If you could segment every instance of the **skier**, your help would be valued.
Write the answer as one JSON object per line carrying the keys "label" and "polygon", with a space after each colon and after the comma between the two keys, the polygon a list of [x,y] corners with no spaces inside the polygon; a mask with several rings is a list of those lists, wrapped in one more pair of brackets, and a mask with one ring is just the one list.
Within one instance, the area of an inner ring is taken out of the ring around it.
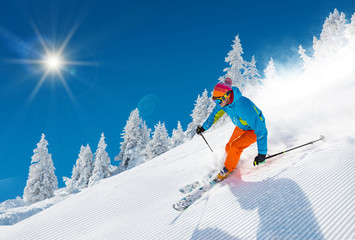
{"label": "skier", "polygon": [[256,107],[254,103],[249,99],[243,96],[238,88],[231,86],[232,80],[227,77],[224,82],[219,83],[214,87],[212,99],[216,102],[216,106],[203,125],[196,128],[196,133],[200,134],[207,130],[221,117],[222,117],[226,112],[236,126],[232,135],[229,141],[225,146],[225,150],[227,154],[223,169],[219,173],[215,180],[220,181],[226,178],[236,167],[240,158],[242,151],[253,143],[257,142],[258,150],[258,154],[255,158],[253,164],[255,166],[264,163],[267,151],[267,137],[268,133],[266,128],[265,119],[260,109]]}

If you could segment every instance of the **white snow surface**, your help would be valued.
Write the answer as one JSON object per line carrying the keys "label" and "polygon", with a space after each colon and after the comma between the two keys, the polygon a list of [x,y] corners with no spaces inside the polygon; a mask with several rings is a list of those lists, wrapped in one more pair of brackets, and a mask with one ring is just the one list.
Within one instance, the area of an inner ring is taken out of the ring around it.
{"label": "white snow surface", "polygon": [[[288,68],[279,72],[277,77],[267,83],[259,91],[245,92],[263,112],[267,123],[268,131],[269,155],[316,139],[322,134],[327,137],[327,143],[319,142],[284,154],[268,160],[266,164],[255,167],[251,164],[257,152],[256,143],[244,151],[236,171],[229,177],[206,193],[188,209],[182,212],[176,212],[171,205],[183,197],[178,188],[202,178],[211,170],[222,165],[225,157],[224,146],[235,127],[229,122],[221,127],[206,132],[205,136],[214,151],[210,151],[201,137],[197,136],[190,141],[171,150],[139,166],[103,180],[92,187],[84,189],[79,193],[67,196],[63,195],[35,204],[42,205],[47,201],[58,201],[55,205],[11,226],[0,226],[0,239],[188,239],[345,239],[355,239],[354,208],[355,113],[355,41],[352,37],[350,42],[336,53],[325,59],[311,62],[305,70],[292,71]],[[0,205],[0,220],[17,216],[20,207],[26,213],[34,206],[22,204],[20,200],[10,200]],[[10,206],[18,206],[17,210]]]}
{"label": "white snow surface", "polygon": [[354,140],[319,143],[276,157],[263,166],[252,167],[252,159],[255,154],[256,146],[252,146],[244,152],[239,169],[223,182],[213,188],[184,212],[176,212],[171,205],[183,195],[178,191],[179,187],[200,178],[215,166],[215,162],[223,162],[224,152],[224,140],[229,137],[233,129],[233,125],[229,123],[223,127],[205,134],[215,152],[211,153],[202,140],[197,135],[193,140],[170,151],[142,165],[102,181],[98,184],[79,193],[71,196],[49,208],[12,226],[0,226],[0,239],[354,239],[354,177],[353,161],[355,157]]}

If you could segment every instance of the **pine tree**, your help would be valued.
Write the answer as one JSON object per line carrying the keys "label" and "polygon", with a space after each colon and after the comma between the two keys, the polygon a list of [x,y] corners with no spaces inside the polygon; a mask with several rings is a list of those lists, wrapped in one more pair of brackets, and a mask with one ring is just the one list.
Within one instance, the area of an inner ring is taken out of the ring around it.
{"label": "pine tree", "polygon": [[209,115],[211,113],[208,111],[211,103],[210,99],[208,96],[208,91],[205,89],[201,97],[198,96],[195,107],[191,115],[191,116],[194,120],[196,123],[201,124],[204,122]]}
{"label": "pine tree", "polygon": [[77,159],[76,164],[73,168],[72,173],[71,179],[64,177],[62,178],[65,182],[66,186],[68,192],[73,192],[77,189],[82,189],[88,187],[89,180],[92,175],[93,165],[93,155],[90,147],[89,144],[86,147],[82,146],[79,154],[79,158]]}
{"label": "pine tree", "polygon": [[174,129],[172,133],[172,136],[170,140],[170,148],[174,148],[180,145],[185,142],[186,136],[182,128],[180,121],[178,121],[177,129]]}
{"label": "pine tree", "polygon": [[78,157],[83,161],[81,161],[80,166],[81,172],[75,186],[80,189],[88,187],[90,177],[92,176],[93,166],[93,155],[90,147],[88,143],[84,150],[82,155]]}
{"label": "pine tree", "polygon": [[345,33],[347,28],[345,14],[343,13],[339,13],[337,9],[335,9],[324,22],[319,41],[315,36],[313,40],[314,57],[317,59],[322,59],[332,54],[329,54],[337,51],[339,47],[342,47],[348,40]]}
{"label": "pine tree", "polygon": [[194,137],[196,133],[195,132],[197,126],[202,125],[207,118],[211,112],[210,104],[211,105],[212,104],[211,100],[208,96],[208,93],[206,89],[205,89],[201,97],[199,94],[195,104],[195,106],[193,110],[191,115],[192,119],[192,121],[188,126],[186,131],[186,135],[188,139],[190,139]]}
{"label": "pine tree", "polygon": [[[232,49],[229,53],[228,51],[228,55],[225,59],[225,62],[229,64],[231,66],[230,67],[223,70],[223,71],[228,73],[226,75],[230,77],[231,78],[233,82],[232,83],[233,86],[237,86],[239,89],[243,89],[245,84],[243,77],[243,74],[245,70],[245,62],[242,57],[243,51],[239,37],[239,35],[238,34],[233,42]],[[224,79],[219,79],[222,80]]]}
{"label": "pine tree", "polygon": [[103,134],[102,132],[101,137],[98,146],[97,150],[95,153],[95,157],[93,167],[92,176],[90,177],[88,186],[92,186],[102,179],[108,177],[109,175],[110,159],[107,152],[105,150],[107,146],[105,142],[104,132]]}
{"label": "pine tree", "polygon": [[328,39],[333,39],[333,37],[337,35],[341,35],[345,32],[346,28],[346,21],[345,14],[341,12],[340,15],[337,9],[335,9],[333,13],[330,14],[328,18],[326,18],[325,23],[324,21],[322,32],[320,36],[321,41],[325,41]]}
{"label": "pine tree", "polygon": [[226,72],[225,76],[218,78],[221,83],[226,77],[230,77],[232,80],[232,85],[238,87],[243,92],[247,87],[249,88],[255,86],[260,83],[260,75],[256,67],[256,63],[255,56],[252,56],[251,62],[245,61],[242,56],[243,50],[238,34],[233,42],[232,50],[228,52],[228,56],[225,58],[225,62],[226,62],[231,66],[222,71]]}
{"label": "pine tree", "polygon": [[303,68],[306,69],[309,64],[311,60],[311,58],[306,55],[306,51],[300,44],[299,49],[299,51],[298,52],[300,56],[300,57],[303,61]]}
{"label": "pine tree", "polygon": [[350,31],[351,36],[355,36],[355,13],[354,13],[351,18],[351,22],[348,27]]}
{"label": "pine tree", "polygon": [[37,145],[37,147],[34,151],[34,155],[32,157],[31,165],[29,169],[29,174],[24,193],[23,197],[26,202],[32,203],[40,201],[54,196],[54,191],[58,189],[58,183],[57,178],[54,172],[55,169],[53,163],[51,156],[48,152],[47,147],[48,143],[43,133],[40,141]]}
{"label": "pine tree", "polygon": [[168,134],[164,123],[161,123],[159,120],[159,124],[155,125],[155,130],[153,134],[153,138],[147,145],[146,150],[147,160],[153,159],[154,158],[169,150]]}
{"label": "pine tree", "polygon": [[253,54],[251,61],[252,62],[244,62],[245,64],[245,71],[243,75],[243,78],[245,82],[246,85],[247,83],[247,86],[251,86],[252,87],[257,85],[260,84],[260,75],[256,67],[256,62],[255,57]]}
{"label": "pine tree", "polygon": [[264,74],[266,79],[274,79],[276,75],[276,71],[273,59],[272,57],[268,63],[268,65],[264,70]]}
{"label": "pine tree", "polygon": [[121,144],[120,151],[119,155],[115,157],[115,161],[120,161],[119,167],[119,171],[121,172],[127,169],[132,168],[144,162],[145,155],[145,149],[146,145],[150,140],[150,131],[144,121],[140,118],[138,109],[134,109],[131,113],[122,134],[122,138],[125,140]]}

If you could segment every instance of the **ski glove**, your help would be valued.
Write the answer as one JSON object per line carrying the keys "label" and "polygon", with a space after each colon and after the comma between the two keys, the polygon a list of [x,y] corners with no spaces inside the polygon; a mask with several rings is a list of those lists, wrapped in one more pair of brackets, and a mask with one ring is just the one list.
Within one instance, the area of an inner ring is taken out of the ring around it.
{"label": "ski glove", "polygon": [[264,164],[265,163],[265,159],[266,155],[260,154],[258,154],[255,158],[253,164],[255,166],[260,164]]}
{"label": "ski glove", "polygon": [[198,126],[196,130],[197,135],[198,134],[202,134],[201,133],[205,132],[205,130],[202,126]]}

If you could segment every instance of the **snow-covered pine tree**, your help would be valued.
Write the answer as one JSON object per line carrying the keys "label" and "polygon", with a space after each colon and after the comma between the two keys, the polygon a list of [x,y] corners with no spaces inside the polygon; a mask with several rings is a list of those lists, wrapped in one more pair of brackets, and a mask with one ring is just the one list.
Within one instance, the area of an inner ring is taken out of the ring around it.
{"label": "snow-covered pine tree", "polygon": [[[223,70],[226,74],[228,76],[232,79],[232,86],[237,86],[240,90],[244,89],[245,82],[243,78],[243,74],[246,69],[245,68],[245,62],[242,57],[243,51],[239,37],[239,35],[238,34],[233,42],[232,49],[229,53],[228,51],[228,55],[225,59],[225,62],[229,64],[231,66],[230,67]],[[223,77],[222,79],[219,80],[223,80]]]}
{"label": "snow-covered pine tree", "polygon": [[174,129],[172,133],[172,137],[170,139],[170,147],[171,149],[176,147],[180,145],[185,142],[186,138],[185,132],[183,130],[180,121],[178,121],[177,129]]}
{"label": "snow-covered pine tree", "polygon": [[153,159],[154,158],[169,150],[169,147],[168,134],[164,123],[161,123],[160,120],[156,126],[155,124],[155,130],[153,134],[153,139],[147,144],[146,149],[147,160]]}
{"label": "snow-covered pine tree", "polygon": [[40,201],[54,196],[54,191],[58,189],[58,181],[54,171],[55,170],[52,159],[51,154],[48,153],[47,147],[48,143],[46,139],[44,134],[42,134],[40,142],[37,144],[37,148],[34,150],[34,154],[32,157],[31,165],[29,169],[29,174],[28,178],[24,192],[23,199],[27,202],[32,203]]}
{"label": "snow-covered pine tree", "polygon": [[333,13],[330,13],[329,17],[327,17],[323,25],[322,31],[318,40],[314,35],[313,40],[313,47],[314,51],[313,56],[309,57],[305,54],[306,50],[301,46],[299,46],[299,52],[300,56],[304,63],[304,68],[307,69],[307,65],[312,64],[313,60],[318,60],[323,61],[330,57],[331,59],[334,55],[332,54],[335,53],[341,48],[348,44],[353,38],[351,37],[355,35],[355,14],[352,15],[351,22],[347,23],[346,17],[344,13],[339,13],[336,8]]}
{"label": "snow-covered pine tree", "polygon": [[274,79],[276,75],[276,70],[273,59],[272,57],[268,63],[268,65],[264,70],[264,74],[266,79]]}
{"label": "snow-covered pine tree", "polygon": [[337,9],[335,9],[324,22],[319,41],[315,36],[313,40],[314,57],[317,59],[322,59],[327,56],[331,53],[337,51],[339,47],[342,47],[348,40],[346,36],[346,30],[347,28],[345,14],[343,13],[339,13]]}
{"label": "snow-covered pine tree", "polygon": [[351,22],[348,26],[350,33],[351,36],[355,36],[355,13],[354,13],[351,18]]}
{"label": "snow-covered pine tree", "polygon": [[306,51],[302,46],[301,44],[299,47],[299,48],[298,52],[300,56],[300,57],[303,61],[303,68],[306,69],[309,64],[311,59],[306,55]]}
{"label": "snow-covered pine tree", "polygon": [[131,113],[122,134],[122,138],[125,140],[121,144],[120,148],[121,150],[118,156],[114,157],[116,161],[120,161],[119,168],[119,172],[132,168],[144,162],[145,158],[145,149],[146,145],[150,140],[150,131],[144,121],[140,118],[138,109],[134,109]]}
{"label": "snow-covered pine tree", "polygon": [[77,189],[82,189],[88,187],[89,180],[92,175],[93,165],[93,155],[90,147],[89,144],[86,147],[82,146],[75,166],[73,167],[71,179],[64,177],[63,176],[64,183],[65,181],[67,191],[69,192],[73,192]]}
{"label": "snow-covered pine tree", "polygon": [[102,132],[101,137],[98,146],[98,147],[95,153],[95,159],[94,159],[92,175],[89,180],[88,186],[92,186],[102,179],[108,177],[109,175],[110,159],[107,152],[105,150],[107,146],[105,142],[104,132],[103,134]]}
{"label": "snow-covered pine tree", "polygon": [[81,160],[82,160],[80,165],[81,170],[81,174],[80,174],[75,186],[80,189],[88,187],[89,180],[92,175],[93,169],[93,155],[90,147],[88,143],[84,150],[82,156],[79,156]]}
{"label": "snow-covered pine tree", "polygon": [[151,133],[151,129],[147,128],[149,127],[147,126],[145,121],[142,121],[141,126],[141,138],[140,143],[142,147],[142,150],[145,156],[145,147],[148,142],[151,141],[150,135]]}
{"label": "snow-covered pine tree", "polygon": [[251,61],[252,62],[245,62],[245,70],[243,76],[243,78],[248,87],[252,87],[260,84],[260,75],[256,67],[256,62],[255,57],[253,54]]}
{"label": "snow-covered pine tree", "polygon": [[242,56],[243,52],[242,46],[238,34],[233,42],[232,50],[228,52],[228,56],[225,58],[225,62],[231,66],[222,71],[226,72],[225,76],[218,78],[221,83],[226,77],[230,77],[232,80],[232,85],[238,87],[243,92],[247,87],[249,88],[255,86],[260,83],[260,75],[256,67],[256,63],[255,56],[252,56],[251,62],[245,61]]}
{"label": "snow-covered pine tree", "polygon": [[211,100],[208,96],[208,93],[206,89],[205,89],[201,97],[199,94],[195,104],[195,106],[192,112],[191,117],[192,117],[192,121],[188,126],[186,131],[186,135],[188,139],[190,139],[194,137],[196,133],[195,131],[196,131],[197,126],[202,125],[207,118],[211,112],[210,104],[211,105],[212,104]]}

